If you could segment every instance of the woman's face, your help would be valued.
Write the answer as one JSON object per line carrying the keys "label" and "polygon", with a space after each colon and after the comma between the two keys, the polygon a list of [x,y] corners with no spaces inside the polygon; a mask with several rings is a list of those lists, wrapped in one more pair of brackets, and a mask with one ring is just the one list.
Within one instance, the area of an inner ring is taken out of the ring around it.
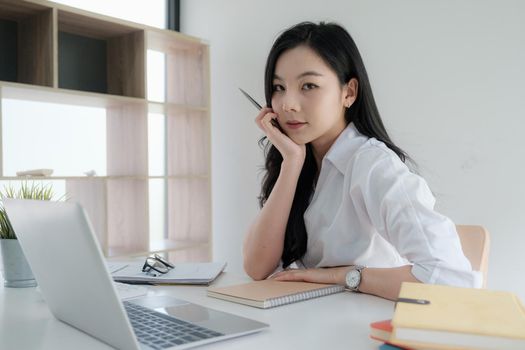
{"label": "woman's face", "polygon": [[326,145],[329,147],[346,126],[344,116],[345,108],[349,107],[355,100],[357,89],[357,79],[352,79],[347,85],[341,86],[338,77],[316,52],[306,46],[300,46],[286,51],[277,59],[273,84],[272,109],[278,116],[278,122],[290,138],[298,144],[304,144],[312,142],[314,147]]}

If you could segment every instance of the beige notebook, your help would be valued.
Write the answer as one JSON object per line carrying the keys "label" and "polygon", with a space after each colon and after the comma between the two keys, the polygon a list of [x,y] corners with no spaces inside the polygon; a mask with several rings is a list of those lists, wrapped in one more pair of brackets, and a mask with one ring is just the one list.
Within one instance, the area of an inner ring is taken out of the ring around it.
{"label": "beige notebook", "polygon": [[338,285],[310,283],[304,282],[290,282],[270,280],[263,280],[243,284],[224,287],[213,287],[208,289],[207,294],[208,296],[264,309],[319,297],[344,291],[344,286]]}

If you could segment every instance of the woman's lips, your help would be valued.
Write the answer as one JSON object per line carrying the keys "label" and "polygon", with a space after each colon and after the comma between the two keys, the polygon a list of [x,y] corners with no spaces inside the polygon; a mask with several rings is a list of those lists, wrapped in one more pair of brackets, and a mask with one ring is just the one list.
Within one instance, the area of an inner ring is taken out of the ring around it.
{"label": "woman's lips", "polygon": [[299,122],[294,121],[290,122],[287,122],[286,124],[287,128],[292,129],[298,129],[307,124],[308,123],[303,122]]}

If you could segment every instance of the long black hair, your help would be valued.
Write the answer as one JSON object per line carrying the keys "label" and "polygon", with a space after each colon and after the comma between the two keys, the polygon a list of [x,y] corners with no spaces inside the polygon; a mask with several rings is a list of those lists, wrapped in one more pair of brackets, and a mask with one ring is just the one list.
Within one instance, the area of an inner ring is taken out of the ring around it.
{"label": "long black hair", "polygon": [[[280,56],[286,51],[302,45],[307,46],[317,53],[336,74],[341,85],[347,84],[352,78],[356,78],[358,82],[357,98],[350,108],[346,108],[345,117],[347,125],[352,121],[360,133],[383,142],[387,147],[397,154],[403,162],[411,161],[407,154],[393,143],[385,129],[375,102],[366,70],[356,44],[346,30],[338,24],[322,22],[318,24],[310,22],[302,22],[284,31],[275,41],[267,59],[265,74],[265,94],[267,106],[271,106],[272,97],[274,92],[273,83],[276,63]],[[310,143],[306,145],[306,156],[298,182],[286,228],[283,251],[281,259],[284,268],[303,257],[306,252],[307,244],[307,234],[303,216],[309,204],[311,196],[315,186],[316,176],[318,170]],[[265,167],[266,173],[263,179],[259,203],[262,208],[270,195],[279,175],[283,158],[277,149],[264,136],[259,142],[265,149]]]}

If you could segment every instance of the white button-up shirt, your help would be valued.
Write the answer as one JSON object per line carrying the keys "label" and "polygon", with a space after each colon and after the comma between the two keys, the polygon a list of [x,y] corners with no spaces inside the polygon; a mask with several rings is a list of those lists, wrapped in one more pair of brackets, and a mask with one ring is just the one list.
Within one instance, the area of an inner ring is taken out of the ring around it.
{"label": "white button-up shirt", "polygon": [[307,268],[340,266],[357,264],[372,267],[386,268],[412,264],[412,274],[419,280],[426,283],[473,287],[480,287],[482,283],[482,273],[472,270],[470,263],[464,255],[454,223],[448,218],[434,211],[435,199],[423,178],[409,171],[408,167],[384,143],[360,134],[352,122],[339,136],[323,159],[318,181],[310,204],[304,215],[308,238],[307,251],[300,264]]}

